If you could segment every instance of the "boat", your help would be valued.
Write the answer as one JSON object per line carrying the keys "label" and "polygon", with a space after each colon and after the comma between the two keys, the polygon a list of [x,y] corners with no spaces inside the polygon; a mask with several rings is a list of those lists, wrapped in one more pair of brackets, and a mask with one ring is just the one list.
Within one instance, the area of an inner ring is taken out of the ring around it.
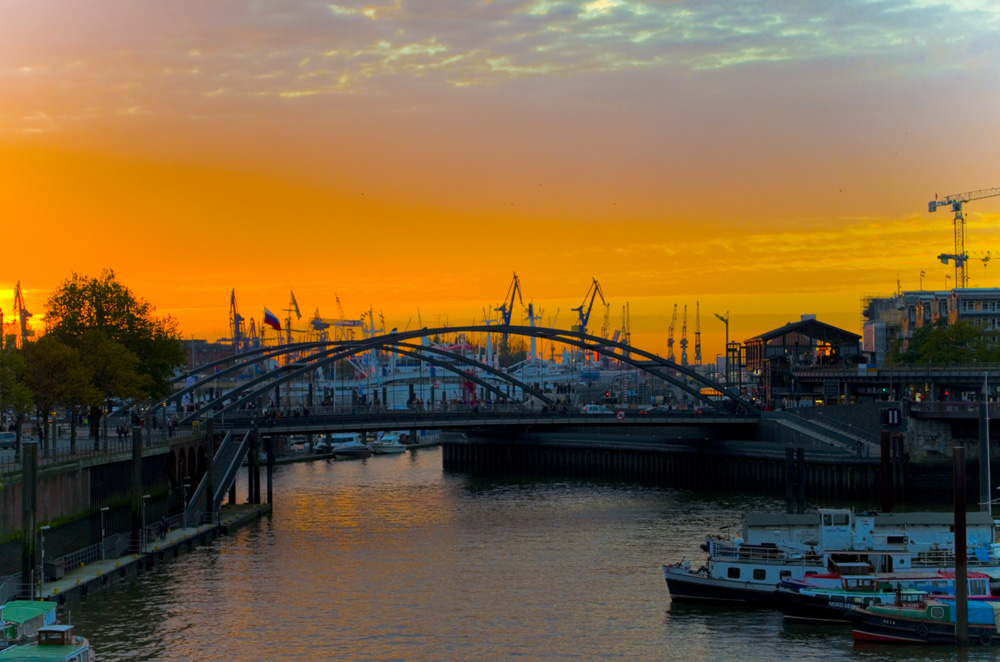
{"label": "boat", "polygon": [[[804,580],[790,580],[782,582],[777,589],[776,596],[785,621],[790,623],[831,624],[846,624],[851,622],[848,614],[854,608],[882,604],[891,604],[912,594],[955,594],[955,572],[937,571],[915,571],[895,573],[863,573],[851,568],[837,568],[837,572],[824,575],[809,576]],[[992,598],[989,587],[989,576],[983,573],[968,572],[968,596],[978,598]]]}
{"label": "boat", "polygon": [[356,433],[332,435],[337,438],[338,443],[332,449],[335,458],[342,459],[361,459],[369,457],[373,454],[370,446],[366,443],[361,441],[360,436]]}
{"label": "boat", "polygon": [[375,455],[384,454],[398,454],[406,451],[406,447],[402,442],[399,433],[380,433],[377,439],[370,443],[371,450]]}
{"label": "boat", "polygon": [[13,645],[27,643],[35,638],[39,629],[56,623],[57,603],[53,601],[12,600],[0,606],[0,649]]}
{"label": "boat", "polygon": [[0,651],[0,662],[35,662],[41,660],[49,661],[54,660],[64,662],[93,662],[95,658],[93,650],[85,638],[72,633],[74,625],[46,625],[37,630],[37,641],[13,646]]}
{"label": "boat", "polygon": [[[742,525],[742,536],[730,539],[708,536],[702,548],[709,554],[706,563],[694,569],[688,558],[662,568],[672,600],[775,604],[778,585],[785,580],[804,580],[807,576],[831,573],[837,565],[852,562],[865,564],[874,572],[898,572],[914,570],[946,570],[954,568],[954,535],[951,531],[953,513],[855,513],[847,509],[820,509],[813,515],[750,513],[745,516]],[[971,512],[967,514],[968,566],[988,574],[993,592],[1000,586],[1000,544],[993,544],[993,521],[987,512]]]}
{"label": "boat", "polygon": [[[866,608],[855,608],[849,614],[852,624],[852,637],[857,642],[908,644],[956,644],[956,600],[940,596],[923,595],[903,597],[891,604],[872,605]],[[995,600],[970,598],[968,602],[968,643],[986,646],[1000,644],[997,622],[1000,618],[1000,599]]]}

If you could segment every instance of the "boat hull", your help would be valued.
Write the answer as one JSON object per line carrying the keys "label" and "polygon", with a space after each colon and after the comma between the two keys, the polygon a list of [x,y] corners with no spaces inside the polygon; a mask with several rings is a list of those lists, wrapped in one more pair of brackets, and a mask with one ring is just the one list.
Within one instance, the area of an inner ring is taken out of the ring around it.
{"label": "boat hull", "polygon": [[698,571],[692,572],[681,566],[668,566],[663,566],[664,575],[672,601],[712,602],[738,604],[772,605],[776,603],[775,586],[726,580],[712,577]]}
{"label": "boat hull", "polygon": [[[858,642],[902,644],[955,645],[956,639],[954,623],[928,621],[920,619],[910,619],[898,617],[890,618],[868,614],[860,610],[855,610],[852,614],[853,625],[852,632],[853,639]],[[968,631],[969,643],[973,645],[1000,645],[1000,637],[994,627],[970,624]]]}

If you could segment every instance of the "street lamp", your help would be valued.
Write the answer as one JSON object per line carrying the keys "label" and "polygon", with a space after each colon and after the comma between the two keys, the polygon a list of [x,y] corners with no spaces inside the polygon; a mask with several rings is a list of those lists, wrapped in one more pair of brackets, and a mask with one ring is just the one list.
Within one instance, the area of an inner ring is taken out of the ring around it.
{"label": "street lamp", "polygon": [[146,527],[146,519],[145,515],[146,509],[146,500],[150,498],[150,494],[142,495],[142,507],[141,511],[142,521],[142,527],[140,543],[140,553],[145,553],[145,546],[147,534]]}
{"label": "street lamp", "polygon": [[187,496],[189,485],[186,481],[182,486],[182,526],[185,530],[187,527]]}
{"label": "street lamp", "polygon": [[40,567],[40,581],[39,600],[43,597],[42,593],[44,590],[45,575],[44,566],[44,533],[51,528],[48,524],[40,527],[40,560],[41,558]]}
{"label": "street lamp", "polygon": [[102,562],[106,560],[105,555],[105,524],[104,515],[109,509],[109,507],[102,507],[100,510],[101,540],[101,560]]}

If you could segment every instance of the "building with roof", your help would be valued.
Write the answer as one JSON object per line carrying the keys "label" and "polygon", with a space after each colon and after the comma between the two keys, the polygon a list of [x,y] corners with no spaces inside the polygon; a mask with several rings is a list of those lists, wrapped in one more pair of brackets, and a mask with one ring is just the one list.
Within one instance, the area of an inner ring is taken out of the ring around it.
{"label": "building with roof", "polygon": [[793,375],[793,370],[800,367],[857,365],[866,361],[860,344],[861,336],[817,320],[815,315],[803,315],[800,321],[793,322],[744,341],[746,370],[757,378],[757,397],[767,403],[773,403],[777,400],[824,397],[824,393],[804,392]]}

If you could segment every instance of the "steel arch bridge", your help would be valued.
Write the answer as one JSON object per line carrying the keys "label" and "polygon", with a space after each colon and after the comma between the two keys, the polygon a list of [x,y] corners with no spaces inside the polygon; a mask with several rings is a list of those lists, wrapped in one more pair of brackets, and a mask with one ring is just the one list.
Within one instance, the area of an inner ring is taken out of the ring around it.
{"label": "steel arch bridge", "polygon": [[[204,375],[199,382],[174,392],[171,396],[153,406],[152,411],[173,401],[180,403],[184,396],[224,378],[244,370],[249,366],[282,356],[297,356],[294,360],[219,395],[199,409],[178,421],[181,426],[201,417],[214,418],[240,407],[276,387],[304,376],[319,368],[360,353],[376,350],[383,350],[407,355],[454,372],[504,397],[502,392],[487,381],[427,354],[441,357],[480,369],[537,397],[543,402],[552,403],[547,396],[510,375],[458,354],[435,348],[411,344],[406,341],[438,335],[458,333],[501,333],[549,340],[619,360],[673,385],[700,401],[723,412],[735,409],[751,415],[758,413],[755,405],[737,392],[686,367],[641,349],[626,344],[580,332],[519,325],[470,325],[455,327],[423,328],[418,330],[397,332],[360,340],[294,343],[244,352],[203,365],[175,379],[175,383],[184,382],[189,376]],[[724,401],[714,400],[690,384],[685,378],[721,393]],[[228,362],[235,365],[222,368]]]}

